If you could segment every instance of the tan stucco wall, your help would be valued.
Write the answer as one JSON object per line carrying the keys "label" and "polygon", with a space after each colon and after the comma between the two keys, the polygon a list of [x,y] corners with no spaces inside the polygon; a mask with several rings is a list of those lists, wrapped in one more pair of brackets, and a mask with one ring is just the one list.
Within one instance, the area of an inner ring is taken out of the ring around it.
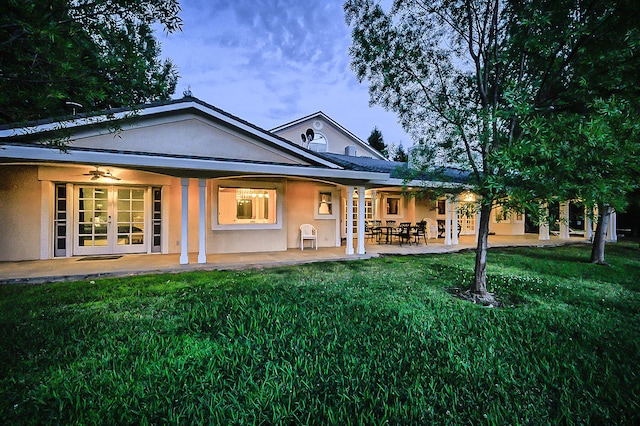
{"label": "tan stucco wall", "polygon": [[489,232],[494,233],[497,235],[524,235],[524,223],[513,223],[508,221],[504,221],[497,223],[493,221],[493,213],[489,227]]}
{"label": "tan stucco wall", "polygon": [[40,258],[41,203],[41,184],[37,178],[37,166],[0,166],[0,223],[0,261],[33,260]]}
{"label": "tan stucco wall", "polygon": [[215,254],[222,253],[237,253],[283,251],[287,250],[287,196],[288,188],[281,180],[271,181],[280,188],[277,195],[278,203],[282,203],[282,210],[278,219],[281,223],[281,227],[277,229],[212,229],[211,221],[213,220],[213,205],[218,202],[217,196],[216,185],[233,186],[233,180],[214,180],[207,183],[207,220],[206,231],[207,235],[206,246],[207,253]]}
{"label": "tan stucco wall", "polygon": [[[323,134],[326,138],[328,142],[328,152],[340,154],[345,154],[345,148],[348,146],[355,146],[357,151],[355,156],[376,157],[373,153],[369,151],[367,147],[360,144],[347,135],[343,131],[321,117],[316,117],[300,123],[286,129],[276,132],[280,136],[296,144],[301,145],[301,134],[306,132],[307,128],[312,128],[314,132]],[[322,123],[322,130],[317,130],[312,124],[317,120]]]}
{"label": "tan stucco wall", "polygon": [[431,200],[427,199],[415,199],[415,221],[418,222],[426,218],[433,220],[433,224],[436,224],[437,214],[434,206]]}
{"label": "tan stucco wall", "polygon": [[[312,182],[290,181],[287,185],[287,204],[288,208],[287,213],[287,247],[292,248],[300,247],[300,225],[307,223],[312,225],[317,229],[318,235],[318,247],[336,247],[336,219],[315,219],[316,199],[316,194],[321,190],[339,191],[338,189],[318,183]],[[333,209],[340,209],[340,203],[334,203]],[[338,213],[335,217],[339,217]]]}
{"label": "tan stucco wall", "polygon": [[127,127],[115,134],[106,132],[100,135],[94,135],[86,132],[71,140],[71,146],[105,149],[116,149],[124,151],[134,151],[210,157],[294,164],[307,164],[299,160],[277,152],[276,148],[271,147],[240,133],[217,124],[192,115],[183,115],[173,118],[171,122],[160,119],[146,119],[138,124],[131,127]]}

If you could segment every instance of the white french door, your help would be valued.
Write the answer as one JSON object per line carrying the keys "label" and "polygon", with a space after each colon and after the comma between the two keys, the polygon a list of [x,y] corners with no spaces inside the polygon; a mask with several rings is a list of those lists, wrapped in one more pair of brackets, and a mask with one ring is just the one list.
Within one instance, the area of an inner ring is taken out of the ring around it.
{"label": "white french door", "polygon": [[[476,214],[471,214],[469,217],[459,213],[458,217],[458,221],[460,233],[460,235],[475,235],[476,231],[475,229],[476,221]],[[463,208],[462,211],[472,211],[472,209],[467,209]]]}
{"label": "white french door", "polygon": [[74,236],[74,255],[87,255],[148,252],[148,245],[145,235],[147,216],[146,199],[148,189],[110,186],[88,186],[77,186],[75,190],[75,203],[74,228],[76,232]]}

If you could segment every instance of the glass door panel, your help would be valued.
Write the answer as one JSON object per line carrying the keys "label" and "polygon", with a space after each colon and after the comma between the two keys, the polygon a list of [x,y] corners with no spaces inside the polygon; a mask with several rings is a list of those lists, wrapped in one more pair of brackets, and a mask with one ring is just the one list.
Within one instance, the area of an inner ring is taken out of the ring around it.
{"label": "glass door panel", "polygon": [[77,221],[76,254],[102,254],[108,252],[109,205],[109,187],[79,187],[77,194]]}
{"label": "glass door panel", "polygon": [[75,254],[83,255],[88,254],[133,253],[146,252],[145,224],[146,220],[145,202],[146,190],[138,188],[101,187],[86,186],[77,188],[76,221]]}
{"label": "glass door panel", "polygon": [[145,191],[140,189],[130,189],[124,188],[117,191],[117,196],[118,200],[117,205],[118,209],[117,214],[117,246],[144,246],[145,213],[144,203]]}
{"label": "glass door panel", "polygon": [[[476,214],[472,214],[468,217],[460,213],[459,212],[458,221],[459,225],[460,235],[475,235],[476,231],[475,230]],[[466,211],[473,211],[473,209],[463,208],[459,210]]]}

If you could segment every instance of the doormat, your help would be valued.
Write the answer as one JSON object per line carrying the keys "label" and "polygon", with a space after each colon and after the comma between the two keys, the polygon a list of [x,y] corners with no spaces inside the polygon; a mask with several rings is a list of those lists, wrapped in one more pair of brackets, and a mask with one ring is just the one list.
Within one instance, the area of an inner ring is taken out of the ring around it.
{"label": "doormat", "polygon": [[102,260],[113,260],[118,259],[122,257],[121,255],[113,255],[111,256],[89,256],[83,257],[78,259],[78,261],[83,261]]}

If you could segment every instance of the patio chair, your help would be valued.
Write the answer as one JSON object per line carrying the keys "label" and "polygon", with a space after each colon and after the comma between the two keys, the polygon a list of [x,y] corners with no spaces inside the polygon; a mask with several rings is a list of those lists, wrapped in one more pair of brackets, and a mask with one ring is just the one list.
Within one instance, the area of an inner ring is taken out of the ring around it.
{"label": "patio chair", "polygon": [[304,240],[311,240],[311,247],[312,249],[315,243],[315,246],[316,251],[318,247],[317,242],[317,230],[313,225],[309,224],[304,224],[300,226],[300,249],[304,251]]}
{"label": "patio chair", "polygon": [[421,237],[424,241],[426,246],[427,242],[427,225],[426,221],[422,220],[424,221],[419,222],[414,229],[413,235],[414,237],[414,241],[417,245],[418,244]]}
{"label": "patio chair", "polygon": [[411,243],[410,238],[411,240],[411,222],[401,222],[399,226],[394,234],[395,237],[399,239],[400,243],[401,246],[403,242]]}
{"label": "patio chair", "polygon": [[426,222],[426,235],[427,239],[437,239],[438,237],[438,227],[437,225],[433,223],[432,219],[428,218],[424,218],[423,221]]}
{"label": "patio chair", "polygon": [[365,234],[367,239],[375,239],[377,243],[378,242],[380,241],[380,238],[382,231],[379,227],[380,227],[380,221],[368,221],[366,222],[365,223]]}

